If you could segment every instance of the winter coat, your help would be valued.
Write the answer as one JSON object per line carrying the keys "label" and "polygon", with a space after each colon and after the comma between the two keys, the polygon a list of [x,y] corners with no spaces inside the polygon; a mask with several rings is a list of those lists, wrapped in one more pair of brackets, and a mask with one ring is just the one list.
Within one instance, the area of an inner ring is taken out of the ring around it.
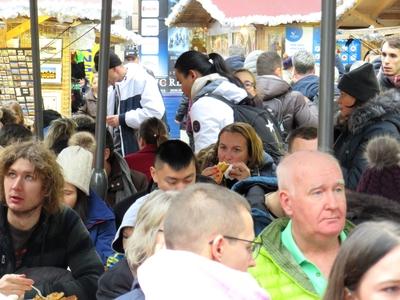
{"label": "winter coat", "polygon": [[365,103],[365,104],[355,109],[351,114],[346,124],[339,129],[340,133],[334,144],[334,152],[335,156],[339,161],[341,165],[347,189],[355,190],[362,174],[367,166],[367,162],[363,155],[368,141],[377,136],[386,135],[390,135],[400,140],[400,99],[396,99],[382,95]]}
{"label": "winter coat", "polygon": [[234,103],[238,103],[242,100],[247,97],[247,92],[243,89],[228,81],[228,79],[215,73],[209,75],[198,78],[193,84],[191,92],[193,103],[190,110],[190,117],[192,124],[195,147],[195,152],[197,153],[202,149],[216,142],[217,142],[219,132],[226,126],[234,122],[233,109],[226,104],[219,100],[207,94],[213,94],[221,96]]}
{"label": "winter coat", "polygon": [[[145,119],[152,117],[162,118],[165,112],[165,106],[155,78],[150,75],[143,67],[135,63],[131,63],[124,65],[127,69],[126,75],[122,81],[115,84],[115,86],[110,86],[108,92],[107,115],[119,115],[119,136],[121,144],[122,155],[124,156],[138,150],[138,146],[135,131]],[[115,105],[116,97],[120,100],[119,105]]]}
{"label": "winter coat", "polygon": [[[20,269],[25,268],[35,269],[35,267],[56,267],[62,271],[70,269],[73,280],[52,279],[40,284],[38,279],[35,280],[35,286],[45,295],[55,292],[64,292],[66,296],[75,295],[81,300],[88,299],[93,299],[97,288],[97,280],[104,270],[100,259],[97,254],[89,235],[84,225],[77,214],[71,209],[67,207],[63,207],[60,212],[53,215],[49,215],[42,211],[37,227],[33,232],[26,245],[27,251],[23,257]],[[1,205],[0,210],[0,254],[1,258],[0,269],[0,277],[6,274],[17,273],[16,265],[12,240],[9,230],[9,225],[7,221],[7,208]],[[34,292],[26,292],[25,297],[29,298],[33,298]]]}
{"label": "winter coat", "polygon": [[96,300],[109,300],[114,299],[130,291],[133,283],[134,279],[133,275],[130,269],[126,258],[124,258],[121,260],[110,269],[107,270],[100,278],[98,282],[98,289],[96,295]]}
{"label": "winter coat", "polygon": [[347,219],[353,223],[357,225],[363,222],[369,221],[380,220],[386,220],[396,222],[400,221],[400,203],[394,200],[388,199],[382,196],[366,194],[352,191],[350,190],[346,190],[347,210]]}
{"label": "winter coat", "polygon": [[257,98],[263,101],[264,108],[269,109],[275,117],[279,123],[281,123],[286,134],[287,134],[294,129],[301,126],[312,126],[316,127],[318,124],[318,116],[317,107],[307,103],[304,97],[300,92],[292,91],[290,85],[285,81],[277,76],[269,75],[257,76]]}
{"label": "winter coat", "polygon": [[118,153],[114,151],[110,159],[111,169],[108,179],[107,203],[112,207],[117,203],[130,196],[137,193],[137,189],[133,181],[132,175],[129,167],[123,157]]}
{"label": "winter coat", "polygon": [[[249,271],[262,287],[270,293],[272,299],[277,300],[284,300],[288,299],[295,300],[322,299],[315,290],[311,282],[301,268],[295,261],[292,256],[282,243],[281,234],[289,222],[289,218],[278,218],[272,222],[269,226],[264,229],[260,236],[263,242],[263,246],[256,260],[256,267],[250,268]],[[346,235],[355,226],[347,222],[344,229]]]}
{"label": "winter coat", "polygon": [[[380,69],[377,77],[378,79],[379,85],[382,92],[386,92],[385,91],[396,87],[393,83],[388,77],[384,75],[382,69]],[[399,89],[398,87],[397,89]]]}
{"label": "winter coat", "polygon": [[79,114],[84,114],[88,115],[94,119],[96,119],[97,109],[97,97],[93,94],[93,90],[92,89],[88,89],[90,90],[85,94],[84,93],[83,99],[85,100],[85,104],[79,108],[78,113]]}
{"label": "winter coat", "polygon": [[130,155],[125,156],[125,159],[130,169],[138,171],[146,175],[146,176],[149,183],[152,179],[150,172],[150,167],[154,165],[155,157],[155,153],[157,149],[157,146],[148,144],[145,147],[137,152],[129,154]]}
{"label": "winter coat", "polygon": [[271,214],[267,208],[265,204],[265,194],[273,192],[277,190],[277,179],[275,175],[273,176],[255,176],[249,177],[234,184],[231,189],[236,192],[240,194],[245,196],[249,203],[251,207],[251,213],[253,220],[254,227],[254,231],[256,236],[267,226],[272,222],[274,218]]}
{"label": "winter coat", "polygon": [[301,93],[305,96],[312,101],[314,101],[314,97],[319,93],[319,77],[315,75],[311,74],[302,78],[292,85],[292,89],[293,91],[297,91]]}
{"label": "winter coat", "polygon": [[107,258],[113,254],[113,251],[111,247],[111,243],[116,233],[115,218],[114,214],[105,202],[105,201],[98,196],[92,191],[90,191],[88,210],[88,214],[85,221],[85,225],[89,232],[90,236],[103,263],[105,265]]}
{"label": "winter coat", "polygon": [[158,251],[152,256],[145,260],[143,264],[138,268],[138,280],[146,300],[162,299],[177,300],[184,300],[188,299],[195,300],[213,299],[226,300],[237,300],[241,299],[254,300],[265,300],[269,299],[266,293],[259,287],[254,279],[246,272],[239,271],[228,267],[220,263],[194,253],[186,251],[162,249]]}

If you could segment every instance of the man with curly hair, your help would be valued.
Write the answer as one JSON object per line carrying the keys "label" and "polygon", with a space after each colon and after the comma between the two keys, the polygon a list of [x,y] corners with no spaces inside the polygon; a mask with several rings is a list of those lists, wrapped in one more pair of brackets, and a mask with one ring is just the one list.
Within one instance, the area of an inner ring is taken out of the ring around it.
{"label": "man with curly hair", "polygon": [[25,142],[6,147],[0,154],[0,227],[0,293],[7,295],[15,294],[20,297],[33,298],[32,284],[36,287],[45,295],[54,292],[63,292],[66,296],[75,295],[80,299],[92,299],[97,287],[97,280],[103,270],[102,264],[90,239],[89,234],[77,215],[72,209],[61,206],[64,181],[63,176],[53,153],[41,143],[35,142]]}

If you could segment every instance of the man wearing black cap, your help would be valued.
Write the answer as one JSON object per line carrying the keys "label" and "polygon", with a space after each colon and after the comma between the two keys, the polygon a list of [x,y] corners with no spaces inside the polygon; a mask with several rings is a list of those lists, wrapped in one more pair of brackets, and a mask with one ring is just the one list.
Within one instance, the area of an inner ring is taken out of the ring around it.
{"label": "man wearing black cap", "polygon": [[388,38],[382,45],[381,54],[382,65],[378,75],[379,83],[382,91],[393,88],[400,89],[400,36]]}
{"label": "man wearing black cap", "polygon": [[367,163],[363,155],[364,150],[368,141],[372,138],[381,135],[390,135],[399,138],[400,118],[398,111],[400,111],[400,97],[392,95],[384,94],[376,97],[379,93],[379,85],[372,64],[366,63],[359,67],[343,75],[338,85],[340,92],[340,96],[338,100],[338,104],[340,111],[339,119],[341,124],[336,128],[341,132],[334,144],[334,154],[341,164],[343,173],[347,188],[355,190],[362,173],[367,168]]}
{"label": "man wearing black cap", "polygon": [[[138,151],[138,145],[135,132],[146,118],[155,117],[161,119],[165,112],[165,106],[155,78],[149,75],[143,67],[135,63],[130,63],[123,65],[119,57],[114,53],[110,51],[110,57],[108,75],[108,83],[111,85],[108,90],[107,119],[107,125],[111,127],[116,147],[121,149],[122,156]],[[96,70],[98,70],[99,57],[97,52],[94,59]]]}

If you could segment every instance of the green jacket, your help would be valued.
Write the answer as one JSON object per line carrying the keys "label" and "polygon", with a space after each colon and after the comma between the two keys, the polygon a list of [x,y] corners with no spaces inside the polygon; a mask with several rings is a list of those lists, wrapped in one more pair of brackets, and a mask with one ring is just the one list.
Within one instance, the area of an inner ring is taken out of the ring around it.
{"label": "green jacket", "polygon": [[[256,267],[248,269],[249,271],[258,282],[269,294],[273,300],[283,300],[287,299],[296,300],[311,300],[322,299],[315,290],[311,282],[298,264],[294,260],[291,255],[281,242],[281,233],[285,228],[289,222],[289,218],[278,218],[265,228],[260,235],[263,241],[263,246],[256,260]],[[347,235],[354,225],[347,221],[344,230]]]}

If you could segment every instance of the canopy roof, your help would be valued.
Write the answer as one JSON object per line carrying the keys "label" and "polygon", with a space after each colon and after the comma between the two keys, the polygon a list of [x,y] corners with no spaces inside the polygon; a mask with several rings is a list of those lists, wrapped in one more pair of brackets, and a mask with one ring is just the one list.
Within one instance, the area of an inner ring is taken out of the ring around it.
{"label": "canopy roof", "polygon": [[[95,20],[101,20],[101,11],[102,1],[100,0],[38,0],[38,16],[45,16],[57,18],[61,22],[68,20],[80,19]],[[29,0],[0,0],[0,19],[11,19],[19,17],[29,17],[30,14],[29,9]],[[112,0],[112,18],[123,18],[127,16],[129,12],[127,8],[127,0]]]}
{"label": "canopy roof", "polygon": [[[216,21],[225,26],[244,26],[252,24],[257,25],[277,26],[278,25],[296,23],[319,23],[321,19],[321,0],[309,0],[305,1],[293,0],[269,0],[268,2],[256,0],[210,0],[181,0],[174,7],[171,13],[166,20],[166,26],[183,26],[188,27],[199,26],[204,27]],[[391,26],[400,25],[400,0],[337,0],[337,13],[338,25],[352,27],[367,27],[371,25],[378,26]]]}

